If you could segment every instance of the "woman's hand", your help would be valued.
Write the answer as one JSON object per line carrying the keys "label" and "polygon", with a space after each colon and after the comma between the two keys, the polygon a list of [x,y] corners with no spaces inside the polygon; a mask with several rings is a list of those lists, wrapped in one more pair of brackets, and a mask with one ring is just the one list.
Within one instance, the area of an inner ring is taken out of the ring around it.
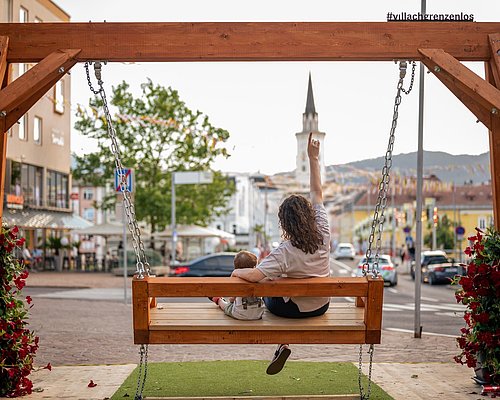
{"label": "woman's hand", "polygon": [[313,139],[312,138],[312,132],[310,132],[308,140],[308,148],[307,150],[308,156],[310,160],[315,159],[317,160],[319,158],[320,144],[319,140]]}

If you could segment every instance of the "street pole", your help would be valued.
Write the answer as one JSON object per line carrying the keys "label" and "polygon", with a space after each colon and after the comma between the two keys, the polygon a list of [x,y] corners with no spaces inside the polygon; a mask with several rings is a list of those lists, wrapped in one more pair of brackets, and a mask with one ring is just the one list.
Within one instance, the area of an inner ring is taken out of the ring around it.
{"label": "street pole", "polygon": [[397,255],[396,252],[396,220],[395,199],[395,186],[393,182],[392,187],[391,194],[392,216],[392,235],[391,246],[393,260]]}
{"label": "street pole", "polygon": [[453,183],[452,186],[453,209],[453,226],[454,242],[453,257],[456,261],[457,259],[457,237],[456,228],[458,227],[457,218],[457,213],[455,191],[455,183]]}
{"label": "street pole", "polygon": [[122,245],[123,253],[123,261],[124,291],[124,303],[127,304],[127,282],[128,276],[127,253],[127,222],[125,208],[125,204],[123,201],[122,210],[122,217],[123,229],[122,233],[123,235],[122,239],[123,247]]}
{"label": "street pole", "polygon": [[175,265],[176,257],[176,244],[177,240],[176,225],[176,205],[175,182],[175,172],[172,172],[172,176],[171,197],[171,218],[172,238],[171,261],[170,265],[172,266]]}
{"label": "street pole", "polygon": [[[422,197],[423,175],[423,124],[424,102],[424,65],[420,61],[419,72],[419,105],[418,128],[418,141],[417,164],[417,189],[416,232],[415,265],[415,303],[414,334],[414,338],[421,338],[422,333],[421,318],[421,260],[422,238]],[[421,13],[424,15],[426,11],[426,0],[421,0]]]}

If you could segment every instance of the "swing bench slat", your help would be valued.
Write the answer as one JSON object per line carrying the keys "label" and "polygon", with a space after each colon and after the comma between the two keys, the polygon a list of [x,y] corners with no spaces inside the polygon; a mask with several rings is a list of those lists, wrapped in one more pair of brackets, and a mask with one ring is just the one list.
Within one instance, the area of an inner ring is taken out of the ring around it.
{"label": "swing bench slat", "polygon": [[[252,283],[236,278],[205,278],[149,277],[142,279],[135,277],[132,284],[133,298],[134,340],[136,344],[264,344],[289,343],[330,344],[380,344],[383,294],[383,279],[367,277],[351,278],[318,278],[296,279],[285,278],[277,280],[258,283]],[[354,303],[332,303],[329,310],[323,316],[300,319],[281,318],[273,315],[266,310],[262,319],[257,321],[246,321],[236,320],[227,316],[212,303],[157,303],[157,298],[176,297],[206,297],[219,295],[230,296],[303,296],[352,297],[356,299]]]}

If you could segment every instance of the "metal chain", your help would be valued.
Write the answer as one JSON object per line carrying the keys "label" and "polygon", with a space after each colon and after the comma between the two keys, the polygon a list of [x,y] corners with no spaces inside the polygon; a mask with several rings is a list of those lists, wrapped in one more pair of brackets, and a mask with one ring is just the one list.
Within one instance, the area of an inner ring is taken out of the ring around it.
{"label": "metal chain", "polygon": [[[142,394],[144,389],[147,376],[148,368],[148,345],[141,344],[139,352],[140,354],[140,360],[138,368],[138,375],[136,392],[133,400],[142,400],[143,398]],[[142,375],[142,367],[144,364],[144,372]]]}
{"label": "metal chain", "polygon": [[144,278],[144,274],[150,277],[150,266],[145,253],[145,247],[141,237],[141,233],[137,221],[134,204],[132,203],[131,196],[127,183],[127,178],[124,172],[124,168],[122,162],[116,132],[114,127],[109,109],[101,75],[102,63],[98,61],[94,63],[94,70],[99,89],[94,88],[91,81],[88,62],[84,63],[87,76],[87,80],[91,91],[96,95],[100,96],[103,103],[103,109],[107,124],[107,129],[111,142],[111,151],[114,156],[115,167],[119,177],[120,190],[123,195],[123,205],[127,218],[129,231],[132,237],[132,243],[136,257],[136,272],[139,279]]}
{"label": "metal chain", "polygon": [[[375,253],[371,273],[374,278],[378,278],[379,255],[381,250],[382,244],[381,240],[385,221],[385,211],[387,204],[387,195],[390,178],[390,172],[392,165],[392,156],[398,117],[398,110],[402,100],[401,92],[409,94],[413,88],[416,62],[412,61],[412,69],[410,85],[406,91],[403,87],[403,84],[407,69],[407,62],[402,60],[399,64],[400,75],[398,81],[388,145],[385,156],[385,162],[382,171],[382,177],[378,186],[378,195],[371,227],[368,246],[365,256],[365,262],[362,267],[363,275],[366,276],[369,271],[372,254],[372,247],[375,237],[375,230],[377,236],[375,244]],[[361,381],[363,358],[363,344],[359,348],[358,383],[361,400],[369,400],[371,393],[371,384],[372,366],[374,350],[374,345],[370,344],[368,352],[369,356],[369,362],[368,381],[366,393]]]}
{"label": "metal chain", "polygon": [[358,383],[360,394],[360,400],[369,400],[370,396],[371,396],[372,370],[374,350],[374,345],[370,344],[368,352],[369,356],[369,361],[368,380],[368,384],[366,394],[363,385],[361,381],[362,375],[362,362],[363,364],[362,357],[363,345],[360,345],[359,357],[358,372]]}
{"label": "metal chain", "polygon": [[[134,204],[132,203],[130,191],[127,185],[127,180],[121,159],[117,137],[109,109],[101,75],[102,63],[98,61],[94,63],[94,70],[99,89],[94,88],[90,77],[89,66],[92,63],[86,62],[85,67],[89,87],[93,94],[100,97],[103,104],[103,109],[107,124],[107,129],[111,142],[111,151],[114,156],[115,167],[119,177],[120,190],[123,195],[123,207],[127,217],[128,227],[130,233],[132,237],[132,242],[136,258],[136,271],[138,279],[143,279],[145,275],[150,276],[150,266],[146,256],[144,244],[141,238],[141,233],[137,221]],[[148,367],[148,345],[141,344],[140,349],[140,359],[138,369],[138,376],[137,387],[134,399],[139,400],[144,399],[142,395],[146,382]],[[124,257],[128,256],[124,252]]]}

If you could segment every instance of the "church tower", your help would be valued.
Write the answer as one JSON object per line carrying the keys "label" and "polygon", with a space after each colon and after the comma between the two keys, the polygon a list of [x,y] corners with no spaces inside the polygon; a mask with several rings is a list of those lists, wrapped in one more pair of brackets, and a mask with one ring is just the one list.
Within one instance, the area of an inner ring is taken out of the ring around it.
{"label": "church tower", "polygon": [[324,147],[325,133],[318,130],[318,114],[316,113],[313,94],[311,74],[309,72],[309,78],[306,105],[305,111],[303,114],[303,127],[302,132],[296,133],[297,143],[297,152],[295,177],[297,182],[303,187],[309,187],[309,162],[307,154],[307,149],[309,133],[313,131],[313,138],[319,140],[321,144],[319,159],[320,163],[321,179],[322,183],[325,183]]}

